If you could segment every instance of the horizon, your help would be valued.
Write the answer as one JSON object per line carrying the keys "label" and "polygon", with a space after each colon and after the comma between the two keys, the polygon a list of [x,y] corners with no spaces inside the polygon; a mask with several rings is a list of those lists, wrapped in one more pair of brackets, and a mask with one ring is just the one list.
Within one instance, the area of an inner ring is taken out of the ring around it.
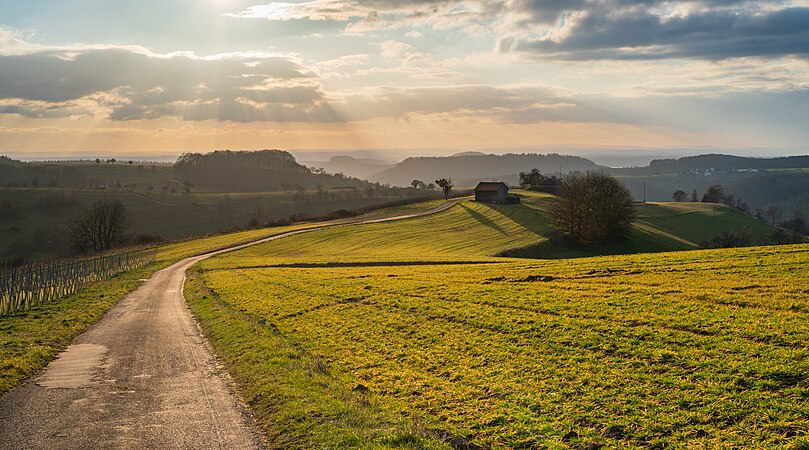
{"label": "horizon", "polygon": [[613,0],[562,4],[519,0],[486,0],[409,2],[312,0],[286,3],[237,0],[145,2],[130,6],[92,0],[65,3],[43,0],[4,5],[0,26],[0,153],[62,157],[88,155],[165,155],[226,149],[280,148],[296,154],[378,152],[388,160],[427,154],[441,156],[466,151],[501,153],[512,151],[569,153],[592,158],[607,157],[617,149],[642,149],[652,155],[679,155],[682,149],[765,157],[806,153],[809,82],[809,4],[806,0],[747,2],[686,1],[630,3]]}
{"label": "horizon", "polygon": [[[798,152],[763,154],[750,151],[735,152],[718,149],[626,149],[622,152],[615,149],[605,149],[601,151],[589,151],[585,149],[552,149],[532,151],[527,149],[509,149],[498,151],[485,151],[471,150],[447,153],[441,151],[413,153],[399,153],[381,150],[352,150],[348,151],[326,150],[308,150],[298,151],[294,150],[272,149],[287,151],[300,163],[306,165],[325,163],[337,157],[349,157],[355,160],[388,166],[395,165],[409,158],[428,157],[445,157],[466,156],[465,153],[476,153],[482,156],[500,156],[510,154],[535,154],[539,155],[557,153],[561,155],[582,157],[603,166],[614,168],[647,166],[652,160],[675,159],[695,156],[722,155],[746,158],[768,159],[797,156],[809,156],[809,152]],[[76,162],[115,158],[120,162],[127,161],[172,164],[185,152],[148,155],[105,153],[84,153],[63,155],[34,152],[8,152],[0,154],[19,161],[28,162]],[[221,150],[246,151],[256,151],[260,149],[216,149],[214,150],[188,153],[208,153]]]}

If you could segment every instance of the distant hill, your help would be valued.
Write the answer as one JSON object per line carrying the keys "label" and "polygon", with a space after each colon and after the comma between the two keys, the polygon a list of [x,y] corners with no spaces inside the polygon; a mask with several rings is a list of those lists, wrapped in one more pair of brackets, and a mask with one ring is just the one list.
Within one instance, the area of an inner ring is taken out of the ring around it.
{"label": "distant hill", "polygon": [[0,187],[39,187],[79,189],[120,188],[136,190],[191,190],[209,192],[249,192],[282,191],[299,187],[307,189],[348,187],[365,187],[368,183],[359,179],[315,171],[297,162],[290,153],[278,150],[243,151],[220,150],[209,153],[187,153],[181,156],[174,165],[112,160],[44,162],[22,162],[0,155]]}
{"label": "distant hill", "polygon": [[1,155],[0,156],[0,166],[19,166],[23,164],[21,161],[18,161],[11,158],[7,156]]}
{"label": "distant hill", "polygon": [[407,186],[414,179],[430,182],[439,178],[451,178],[456,185],[472,185],[476,181],[486,179],[498,179],[510,173],[515,181],[519,172],[536,168],[546,174],[563,172],[592,170],[603,168],[589,160],[581,157],[555,154],[518,154],[490,155],[480,154],[444,157],[414,157],[408,158],[391,168],[370,176],[368,180],[399,186]]}
{"label": "distant hill", "polygon": [[312,161],[304,162],[308,167],[323,168],[330,174],[342,173],[347,176],[361,178],[366,178],[370,175],[383,171],[393,166],[393,164],[386,163],[381,161],[369,159],[359,159],[348,156],[334,156],[328,161]]}
{"label": "distant hill", "polygon": [[652,160],[649,165],[650,170],[656,172],[687,170],[713,169],[722,170],[732,170],[755,169],[761,170],[795,168],[809,168],[809,156],[795,156],[771,158],[757,158],[718,154],[692,156],[675,159]]}
{"label": "distant hill", "polygon": [[362,187],[368,183],[356,179],[316,172],[297,162],[291,154],[285,151],[277,150],[243,151],[219,150],[209,153],[187,153],[180,156],[174,167],[180,179],[207,190],[230,192],[273,191],[289,189],[297,186],[308,188],[322,187],[326,188],[339,187]]}

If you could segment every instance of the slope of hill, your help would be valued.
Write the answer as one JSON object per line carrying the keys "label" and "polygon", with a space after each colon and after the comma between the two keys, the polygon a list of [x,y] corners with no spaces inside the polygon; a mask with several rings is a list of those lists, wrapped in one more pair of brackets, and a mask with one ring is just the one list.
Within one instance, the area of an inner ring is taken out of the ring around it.
{"label": "slope of hill", "polygon": [[[495,207],[465,203],[438,215],[399,222],[325,229],[226,254],[204,262],[186,283],[186,299],[228,368],[235,376],[271,446],[288,448],[349,447],[467,448],[730,447],[800,447],[809,429],[806,341],[809,337],[809,249],[808,245],[533,261],[490,256],[512,246],[544,240],[548,229],[541,220],[548,198],[532,196],[522,205]],[[723,208],[664,204],[643,206],[637,232],[651,236],[640,248],[663,243],[688,247],[701,237],[731,224],[755,225]]]}
{"label": "slope of hill", "polygon": [[519,172],[536,168],[546,174],[562,172],[594,170],[601,167],[591,161],[580,157],[555,154],[518,154],[492,155],[462,154],[462,156],[440,157],[416,157],[408,158],[391,168],[370,176],[368,180],[400,186],[407,186],[415,179],[430,182],[439,178],[451,178],[457,186],[467,186],[479,179],[492,179],[509,173],[516,182]]}
{"label": "slope of hill", "polygon": [[0,261],[7,259],[51,259],[67,256],[70,250],[64,237],[66,224],[85,208],[100,200],[120,200],[125,204],[130,218],[130,231],[136,237],[145,235],[170,240],[176,240],[226,231],[235,228],[286,219],[293,215],[323,215],[336,210],[345,209],[351,210],[388,203],[409,194],[441,196],[438,192],[388,192],[372,190],[368,193],[347,189],[222,194],[218,193],[195,194],[143,192],[113,189],[105,190],[6,188],[0,190]]}
{"label": "slope of hill", "polygon": [[[242,265],[244,258],[263,258],[269,255],[268,251],[280,251],[288,258],[302,258],[308,261],[330,261],[349,254],[352,258],[380,258],[476,260],[505,252],[510,256],[541,258],[559,258],[595,255],[696,249],[701,241],[711,239],[727,229],[749,229],[756,243],[763,243],[775,229],[768,225],[720,205],[696,203],[666,203],[638,205],[638,217],[627,242],[583,249],[570,245],[557,234],[548,222],[546,213],[552,197],[546,194],[525,191],[521,205],[493,205],[470,202],[461,204],[442,214],[396,223],[334,228],[276,243],[271,246],[259,246],[238,253]],[[324,253],[321,248],[324,242],[330,242],[329,251]]]}

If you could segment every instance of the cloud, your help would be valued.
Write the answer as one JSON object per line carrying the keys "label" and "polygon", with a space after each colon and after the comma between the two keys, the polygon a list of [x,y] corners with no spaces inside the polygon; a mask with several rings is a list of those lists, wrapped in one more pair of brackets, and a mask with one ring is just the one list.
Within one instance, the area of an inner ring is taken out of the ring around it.
{"label": "cloud", "polygon": [[300,3],[275,2],[254,6],[230,16],[265,19],[275,21],[303,20],[345,22],[345,33],[358,33],[406,28],[429,28],[437,30],[461,29],[469,33],[493,35],[498,50],[539,57],[544,60],[655,59],[680,58],[715,60],[738,57],[774,58],[784,56],[809,57],[809,7],[802,1],[765,0],[501,0],[313,0]]}
{"label": "cloud", "polygon": [[186,120],[255,121],[333,121],[337,119],[326,103],[324,94],[315,75],[291,59],[278,56],[257,54],[225,54],[200,57],[190,53],[162,55],[143,50],[111,48],[35,49],[30,53],[0,55],[0,114],[16,114],[32,118],[47,118],[92,115],[115,121],[153,119],[169,116],[180,117]]}
{"label": "cloud", "polygon": [[382,117],[405,119],[420,115],[449,114],[460,117],[477,117],[505,123],[532,123],[552,121],[572,121],[581,122],[602,121],[607,122],[611,121],[609,114],[586,108],[562,93],[542,86],[509,87],[505,88],[488,85],[460,85],[456,86],[396,87],[390,86],[371,88],[345,95],[333,103],[337,109],[348,108],[353,112],[343,114],[353,120],[365,120]]}
{"label": "cloud", "polygon": [[348,22],[345,29],[346,33],[362,33],[370,31],[396,29],[408,26],[413,27],[425,26],[438,29],[465,28],[472,30],[479,28],[482,21],[493,12],[492,7],[501,7],[502,1],[486,0],[468,0],[464,1],[442,0],[314,0],[300,3],[276,2],[250,7],[240,12],[226,15],[230,17],[281,21],[302,20]]}
{"label": "cloud", "polygon": [[554,9],[543,2],[525,1],[522,6],[528,20],[543,23],[556,20],[557,24],[541,35],[503,37],[497,47],[502,51],[515,51],[547,59],[584,60],[612,59],[625,60],[648,60],[678,58],[716,60],[739,57],[776,58],[786,56],[809,57],[809,7],[780,7],[774,2],[751,3],[731,0],[717,1],[646,2],[639,4],[622,0],[602,2],[573,1],[574,8]]}

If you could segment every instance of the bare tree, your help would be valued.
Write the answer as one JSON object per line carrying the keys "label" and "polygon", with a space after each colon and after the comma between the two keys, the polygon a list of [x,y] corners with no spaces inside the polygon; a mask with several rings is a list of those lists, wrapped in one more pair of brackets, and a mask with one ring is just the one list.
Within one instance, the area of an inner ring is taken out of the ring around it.
{"label": "bare tree", "polygon": [[447,179],[441,178],[443,179],[436,180],[435,183],[438,186],[442,189],[445,196],[445,200],[448,200],[448,197],[453,187],[452,181]]}
{"label": "bare tree", "polygon": [[550,220],[555,227],[568,234],[580,244],[589,244],[624,239],[627,235],[635,215],[631,194],[625,186],[614,178],[603,173],[589,172],[583,175],[577,174],[566,177],[560,185],[550,211]]}
{"label": "bare tree", "polygon": [[691,202],[698,202],[698,194],[696,189],[693,189],[691,196]]}
{"label": "bare tree", "polygon": [[673,200],[676,202],[683,202],[687,201],[687,193],[681,190],[676,190],[672,195]]}
{"label": "bare tree", "polygon": [[119,200],[102,200],[95,203],[83,212],[68,225],[68,233],[69,241],[77,253],[86,254],[104,251],[123,245],[128,239],[127,230],[129,226],[129,219],[125,204]]}
{"label": "bare tree", "polygon": [[777,205],[772,204],[767,207],[764,213],[765,217],[769,217],[772,221],[772,225],[775,226],[777,221],[781,216],[781,212]]}

